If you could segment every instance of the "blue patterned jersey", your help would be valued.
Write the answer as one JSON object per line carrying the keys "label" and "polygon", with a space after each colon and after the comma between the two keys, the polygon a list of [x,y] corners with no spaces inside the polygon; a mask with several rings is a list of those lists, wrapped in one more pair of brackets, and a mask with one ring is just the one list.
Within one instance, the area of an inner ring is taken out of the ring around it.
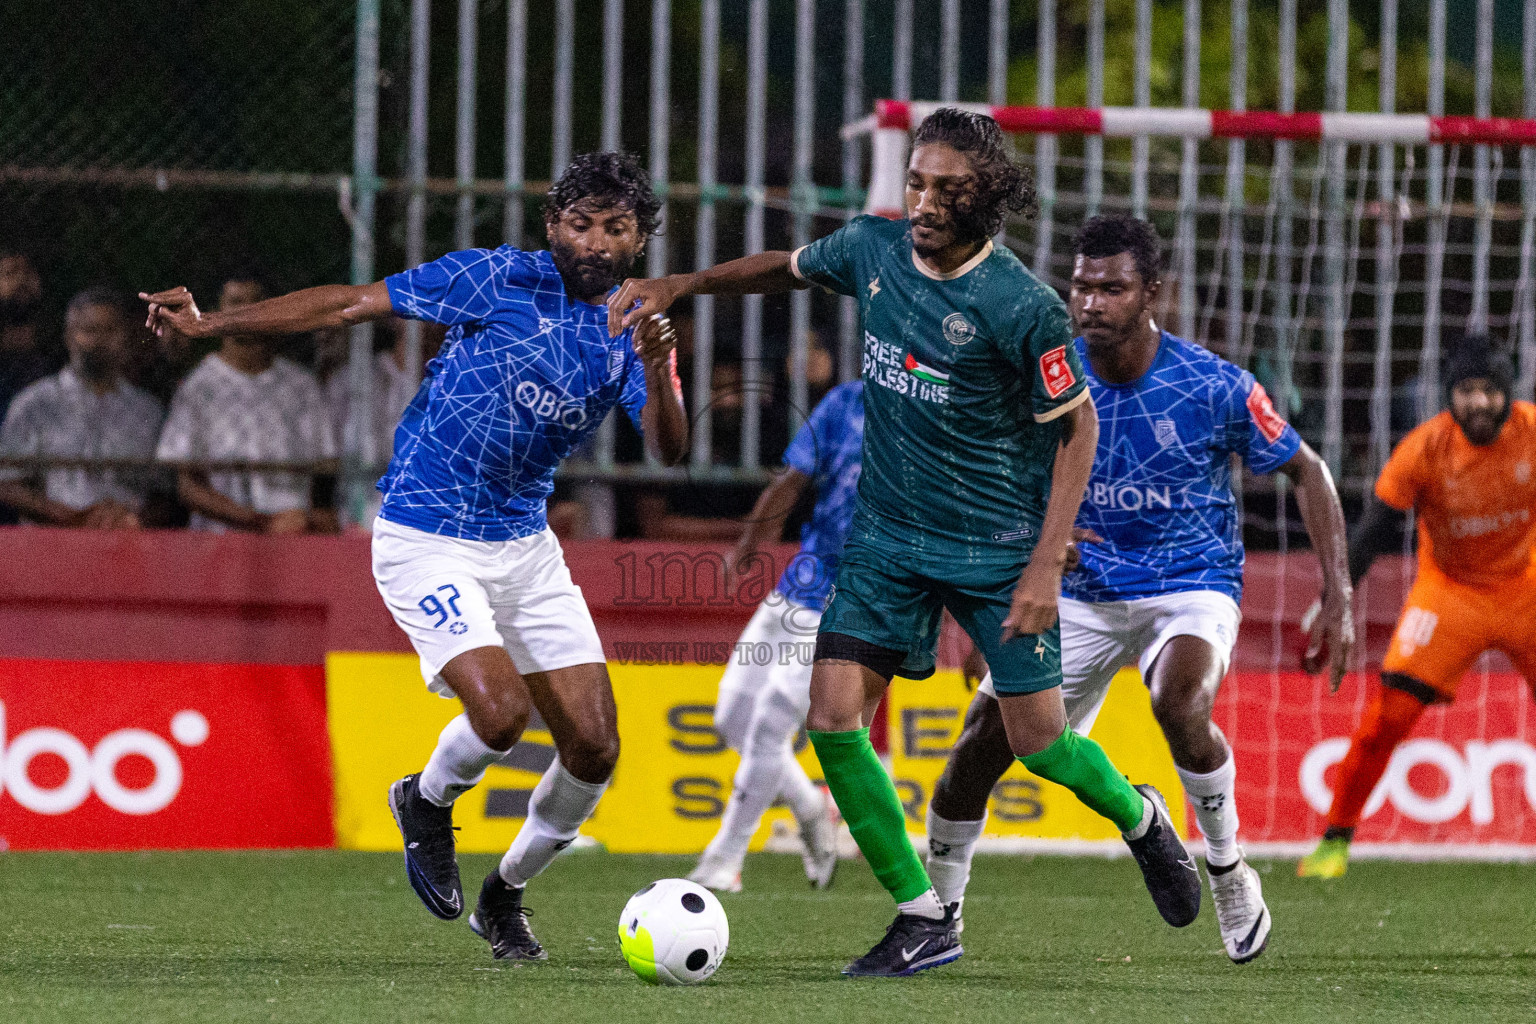
{"label": "blue patterned jersey", "polygon": [[558,463],[592,434],[615,404],[621,405],[638,428],[646,397],[645,371],[632,346],[632,330],[609,339],[606,307],[571,299],[548,251],[527,252],[507,247],[458,252],[385,279],[392,306],[399,315],[451,326],[439,355],[428,364],[428,375],[396,429],[393,459],[378,487],[385,493],[380,516],[389,521],[436,534],[483,541],[500,541],[537,534],[546,528],[546,504]]}
{"label": "blue patterned jersey", "polygon": [[862,464],[861,460],[864,429],[863,382],[856,380],[833,387],[817,405],[784,452],[784,464],[814,479],[817,498],[811,517],[802,528],[800,552],[784,572],[777,589],[788,600],[803,607],[821,609],[826,605],[836,574],[839,557],[852,525]]}
{"label": "blue patterned jersey", "polygon": [[1090,602],[1121,601],[1192,590],[1214,590],[1240,601],[1244,554],[1228,456],[1236,453],[1254,473],[1271,473],[1297,454],[1301,437],[1280,417],[1254,376],[1199,346],[1164,332],[1152,368],[1138,380],[1123,386],[1109,386],[1093,373],[1084,338],[1076,340],[1099,417],[1100,431],[1096,458],[1076,525],[1093,529],[1106,543],[1080,545],[1082,570],[1064,577],[1065,595]]}

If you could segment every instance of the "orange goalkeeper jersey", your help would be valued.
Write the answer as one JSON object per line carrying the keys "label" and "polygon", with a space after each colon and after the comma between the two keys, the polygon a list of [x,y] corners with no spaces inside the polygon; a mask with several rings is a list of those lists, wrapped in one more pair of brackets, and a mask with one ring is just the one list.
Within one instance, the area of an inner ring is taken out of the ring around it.
{"label": "orange goalkeeper jersey", "polygon": [[1503,582],[1526,573],[1536,575],[1536,405],[1517,400],[1495,443],[1482,448],[1470,444],[1447,410],[1418,426],[1399,443],[1377,481],[1375,491],[1383,502],[1401,511],[1416,510],[1419,519],[1420,553],[1451,579],[1474,586]]}

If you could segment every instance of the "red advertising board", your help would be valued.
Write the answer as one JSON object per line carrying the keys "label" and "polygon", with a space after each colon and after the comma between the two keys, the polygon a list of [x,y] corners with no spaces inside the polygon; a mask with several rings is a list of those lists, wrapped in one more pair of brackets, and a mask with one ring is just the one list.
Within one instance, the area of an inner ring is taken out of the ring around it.
{"label": "red advertising board", "polygon": [[324,668],[304,666],[0,659],[0,841],[11,849],[115,849],[324,847],[333,843],[331,758],[327,731]]}
{"label": "red advertising board", "polygon": [[[1466,676],[1455,704],[1427,709],[1409,739],[1400,746],[1368,806],[1356,837],[1359,842],[1476,846],[1536,844],[1536,725],[1530,687],[1515,673],[1475,671]],[[1377,676],[1352,673],[1336,696],[1314,678],[1298,672],[1235,672],[1225,681],[1212,718],[1226,734],[1235,753],[1242,837],[1252,843],[1291,843],[1315,840],[1323,830],[1338,768]]]}

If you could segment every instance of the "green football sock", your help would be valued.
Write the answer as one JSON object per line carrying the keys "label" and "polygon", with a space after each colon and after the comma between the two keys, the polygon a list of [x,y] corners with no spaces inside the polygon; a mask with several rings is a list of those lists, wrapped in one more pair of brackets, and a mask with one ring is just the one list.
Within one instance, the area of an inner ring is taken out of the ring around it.
{"label": "green football sock", "polygon": [[916,898],[931,888],[931,882],[907,836],[903,809],[893,785],[869,740],[869,728],[839,732],[808,732],[831,792],[860,849],[880,882],[899,904]]}
{"label": "green football sock", "polygon": [[1083,804],[1113,822],[1121,832],[1130,832],[1141,822],[1144,809],[1144,798],[1115,767],[1103,750],[1094,740],[1078,735],[1069,726],[1048,748],[1019,759],[1030,772],[1070,789]]}

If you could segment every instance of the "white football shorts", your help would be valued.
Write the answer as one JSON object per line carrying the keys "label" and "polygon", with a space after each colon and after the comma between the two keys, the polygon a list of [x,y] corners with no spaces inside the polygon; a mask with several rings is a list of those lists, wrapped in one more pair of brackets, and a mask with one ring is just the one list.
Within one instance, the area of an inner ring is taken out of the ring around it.
{"label": "white football shorts", "polygon": [[771,707],[783,725],[785,741],[793,737],[803,723],[810,706],[810,683],[815,644],[821,611],[794,604],[775,591],[757,609],[731,653],[720,683],[714,717],[716,726],[732,749],[743,752],[755,719]]}
{"label": "white football shorts", "polygon": [[[1218,652],[1224,675],[1230,665],[1241,619],[1240,607],[1228,596],[1218,592],[1201,590],[1116,602],[1082,602],[1062,596],[1059,603],[1063,678],[1062,693],[1069,724],[1079,733],[1087,736],[1103,704],[1113,678],[1122,667],[1135,663],[1145,679],[1165,645],[1177,636],[1193,636],[1205,640]],[[996,697],[989,673],[979,686],[979,692]]]}
{"label": "white football shorts", "polygon": [[436,535],[378,518],[373,523],[372,558],[376,584],[397,625],[407,634],[420,658],[422,676],[431,690],[448,697],[452,695],[439,673],[457,655],[477,647],[504,646],[519,673],[526,674],[606,661],[602,646],[580,588],[574,584],[553,531],[507,541],[476,541]]}

